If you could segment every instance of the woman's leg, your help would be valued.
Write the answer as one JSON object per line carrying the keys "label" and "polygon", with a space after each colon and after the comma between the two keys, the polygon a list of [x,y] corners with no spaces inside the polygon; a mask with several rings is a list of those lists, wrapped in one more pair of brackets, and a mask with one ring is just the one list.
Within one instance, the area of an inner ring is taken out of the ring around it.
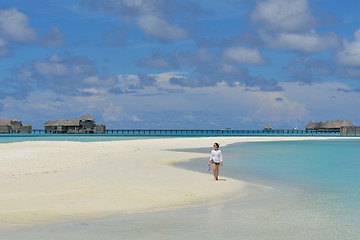
{"label": "woman's leg", "polygon": [[213,164],[213,173],[215,180],[218,180],[219,170],[219,165],[214,163]]}

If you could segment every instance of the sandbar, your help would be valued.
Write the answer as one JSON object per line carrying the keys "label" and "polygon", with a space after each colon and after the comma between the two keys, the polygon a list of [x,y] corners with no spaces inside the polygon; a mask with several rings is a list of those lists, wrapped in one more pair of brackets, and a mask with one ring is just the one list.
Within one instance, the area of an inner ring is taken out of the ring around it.
{"label": "sandbar", "polygon": [[[226,181],[214,181],[210,173],[205,170],[209,154],[189,152],[172,151],[176,149],[209,148],[209,153],[214,142],[220,142],[221,146],[238,142],[261,141],[295,140],[310,139],[297,137],[192,137],[190,138],[169,138],[96,142],[42,141],[34,141],[14,143],[0,144],[1,157],[0,162],[0,229],[10,229],[62,222],[74,219],[83,219],[107,216],[111,215],[163,211],[215,203],[236,196],[246,195],[250,183],[233,179],[226,177]],[[204,173],[197,172],[175,167],[175,163],[183,161],[189,161],[196,158],[204,158]]]}

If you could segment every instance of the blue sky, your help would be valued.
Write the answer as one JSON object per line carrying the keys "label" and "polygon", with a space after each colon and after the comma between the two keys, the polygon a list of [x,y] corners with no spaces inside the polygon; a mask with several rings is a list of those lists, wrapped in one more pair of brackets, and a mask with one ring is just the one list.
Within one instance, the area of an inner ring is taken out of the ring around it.
{"label": "blue sky", "polygon": [[0,118],[15,118],[41,129],[47,120],[79,117],[84,114],[91,114],[98,123],[106,124],[107,128],[176,129],[220,129],[226,127],[237,129],[261,129],[266,123],[278,129],[298,127],[303,128],[308,121],[321,121],[347,119],[360,126],[359,109],[360,81],[360,2],[353,0],[336,1],[326,0],[251,0],[43,0],[13,0],[0,2]]}

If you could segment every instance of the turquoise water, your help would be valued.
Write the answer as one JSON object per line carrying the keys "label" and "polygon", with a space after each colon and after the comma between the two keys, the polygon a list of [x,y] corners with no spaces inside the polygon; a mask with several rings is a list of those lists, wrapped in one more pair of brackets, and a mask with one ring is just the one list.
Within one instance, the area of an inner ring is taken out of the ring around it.
{"label": "turquoise water", "polygon": [[[0,233],[0,239],[32,239],[85,239],[89,240],[96,239],[208,239],[292,240],[360,240],[360,140],[332,139],[334,140],[263,142],[234,144],[222,148],[224,160],[224,166],[220,171],[220,178],[229,181],[228,177],[249,181],[253,184],[248,195],[214,205],[164,212],[123,216],[117,216],[25,229],[19,231]],[[209,158],[200,158],[186,163],[178,164],[179,167],[207,173],[206,165]],[[199,152],[210,153],[211,148],[186,150]],[[214,184],[222,184],[222,181],[214,182]],[[264,189],[258,185],[270,187]],[[212,178],[209,172],[209,180]]]}
{"label": "turquoise water", "polygon": [[[270,239],[292,239],[296,240],[311,239],[321,240],[338,239],[354,240],[360,238],[360,140],[333,139],[324,141],[318,140],[241,143],[223,147],[224,166],[221,170],[221,175],[248,181],[252,183],[268,186],[271,190],[256,189],[245,198],[240,198],[215,206],[204,208],[194,216],[194,211],[189,210],[187,220],[202,229],[187,228],[197,239],[253,239],[257,240]],[[196,159],[190,163],[182,163],[178,166],[205,173],[207,159]],[[211,149],[196,149],[197,152],[209,153]],[[170,235],[176,228],[164,235],[164,239]],[[171,217],[167,216],[164,221],[170,221]]]}
{"label": "turquoise water", "polygon": [[[235,222],[239,222],[244,227],[238,234],[244,237],[243,233],[254,227],[248,222],[243,222],[236,218],[236,214],[246,216],[252,219],[251,215],[261,209],[261,214],[268,217],[256,217],[254,223],[264,223],[263,234],[252,239],[284,239],[279,236],[285,235],[290,239],[360,239],[360,140],[333,139],[324,141],[290,141],[246,143],[234,144],[223,148],[223,154],[226,161],[220,172],[224,175],[254,183],[268,186],[274,189],[255,199],[251,199],[256,205],[246,204],[246,200],[242,199],[229,203],[236,209],[241,210],[224,213],[223,217],[230,218]],[[204,167],[200,161],[193,161],[193,167],[200,172]],[[210,151],[205,149],[198,149],[197,151],[205,152]],[[249,209],[243,209],[244,204]],[[266,218],[269,222],[262,220]]]}
{"label": "turquoise water", "polygon": [[[335,217],[347,222],[350,231],[354,230],[349,226],[360,226],[360,140],[328,140],[326,141],[302,141],[272,142],[252,143],[236,144],[228,147],[229,167],[225,173],[230,176],[272,186],[281,186],[285,188],[297,189],[302,192],[309,195],[308,201],[315,201],[331,214]],[[357,236],[360,240],[360,229]]]}
{"label": "turquoise water", "polygon": [[360,140],[328,140],[326,141],[299,141],[277,142],[247,143],[232,145],[227,148],[229,161],[230,166],[226,173],[234,177],[262,182],[263,183],[284,184],[298,185],[318,191],[325,192],[332,192],[336,191],[342,194],[355,193],[359,194],[360,188]]}

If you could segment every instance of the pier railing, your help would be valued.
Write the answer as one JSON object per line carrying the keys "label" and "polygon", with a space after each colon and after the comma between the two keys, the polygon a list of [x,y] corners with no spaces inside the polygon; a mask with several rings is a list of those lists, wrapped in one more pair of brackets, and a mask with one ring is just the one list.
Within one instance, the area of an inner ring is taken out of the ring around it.
{"label": "pier railing", "polygon": [[[320,131],[298,130],[234,130],[230,129],[222,130],[203,130],[193,129],[183,130],[149,129],[109,129],[105,131],[105,135],[130,136],[341,136],[340,132],[336,131]],[[38,134],[50,134],[45,132],[45,130],[34,129],[31,133]]]}
{"label": "pier railing", "polygon": [[330,131],[318,131],[296,130],[190,130],[160,130],[150,129],[146,130],[142,129],[122,129],[120,130],[106,130],[106,134],[113,135],[136,136],[340,136],[340,132]]}

